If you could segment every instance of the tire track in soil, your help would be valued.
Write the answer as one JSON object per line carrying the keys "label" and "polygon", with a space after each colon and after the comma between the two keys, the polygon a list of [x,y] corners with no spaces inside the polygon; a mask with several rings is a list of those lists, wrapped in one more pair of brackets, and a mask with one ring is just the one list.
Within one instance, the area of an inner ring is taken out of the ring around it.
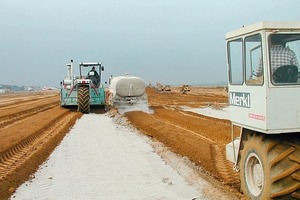
{"label": "tire track in soil", "polygon": [[[74,124],[76,120],[82,116],[82,114],[78,112],[73,112],[69,109],[61,108],[59,105],[59,98],[57,94],[53,95],[53,94],[42,94],[43,97],[38,97],[38,101],[35,95],[27,94],[24,98],[25,100],[15,104],[9,104],[0,108],[1,112],[0,125],[0,134],[1,138],[0,143],[0,200],[4,199],[8,199],[17,187],[29,179],[30,177],[47,158],[64,137],[65,135]],[[7,96],[7,99],[11,98],[12,102],[16,101],[15,95]]]}
{"label": "tire track in soil", "polygon": [[50,99],[54,99],[58,100],[57,96],[59,95],[56,93],[48,94],[50,93],[43,93],[29,94],[23,93],[25,94],[11,95],[13,94],[5,95],[5,96],[0,94],[1,99],[2,98],[0,102],[0,110],[4,108],[11,108],[24,107],[25,104],[32,105],[36,102],[40,102],[41,100],[46,102],[50,102]]}
{"label": "tire track in soil", "polygon": [[14,125],[15,123],[19,123],[25,120],[29,117],[31,117],[40,112],[42,112],[59,106],[58,101],[53,103],[39,106],[34,108],[19,112],[0,117],[0,131],[5,128],[9,128],[9,127]]}
{"label": "tire track in soil", "polygon": [[31,96],[28,94],[24,94],[24,96],[25,97],[16,99],[12,96],[9,97],[9,96],[5,99],[1,99],[2,97],[0,94],[0,110],[3,111],[8,110],[8,108],[10,112],[14,112],[15,111],[10,109],[25,109],[28,107],[26,106],[33,107],[36,105],[45,104],[53,102],[59,102],[59,94],[53,93],[55,94],[45,94],[42,96]]}
{"label": "tire track in soil", "polygon": [[[11,147],[4,152],[0,154],[0,180],[7,174],[11,171],[15,169],[14,168],[17,162],[22,162],[22,160],[27,159],[28,153],[34,147],[32,146],[36,147],[40,144],[36,145],[34,145],[40,141],[41,141],[47,137],[50,137],[53,131],[54,130],[64,123],[67,123],[62,121],[63,119],[68,121],[70,117],[71,117],[75,114],[71,113],[65,112],[59,116],[55,119],[51,121],[45,126],[34,133],[30,135],[17,144]],[[39,143],[43,145],[43,142]]]}
{"label": "tire track in soil", "polygon": [[[226,120],[222,120],[216,119],[212,120],[205,116],[194,114],[186,113],[183,111],[172,110],[160,107],[158,108],[154,108],[155,111],[153,115],[140,112],[134,112],[126,113],[125,115],[131,123],[132,125],[145,134],[158,140],[167,146],[180,155],[189,157],[193,162],[199,165],[216,178],[220,180],[225,184],[238,190],[239,186],[239,177],[238,173],[233,171],[231,163],[226,160],[225,152],[225,145],[229,137],[220,137],[221,132],[217,134],[218,136],[212,136],[211,132],[213,129],[206,127],[213,126],[217,126],[224,131],[225,126],[230,127],[230,123]],[[229,131],[225,134],[229,135]]]}
{"label": "tire track in soil", "polygon": [[76,120],[82,116],[82,113],[75,112],[65,111],[56,118],[47,124],[42,128],[17,144],[8,149],[0,155],[0,199],[5,199],[9,198],[16,188],[24,182],[30,178],[31,174],[35,172],[38,169],[39,165],[43,163],[63,138],[64,136],[74,124]]}
{"label": "tire track in soil", "polygon": [[[205,137],[198,133],[187,129],[175,124],[166,121],[162,122],[170,125],[182,130],[186,133],[193,135],[193,136],[198,138],[204,142],[208,142],[211,146],[211,156],[215,164],[217,173],[222,177],[222,180],[225,180],[227,184],[232,183],[234,180],[236,183],[236,178],[238,178],[239,177],[232,176],[232,166],[226,161],[226,157],[222,151],[219,147],[218,144],[209,138]],[[155,117],[156,116],[151,116],[153,117],[161,122],[163,120]]]}
{"label": "tire track in soil", "polygon": [[194,135],[195,137],[199,137],[206,138],[199,144],[203,144],[207,139],[210,144],[212,153],[211,157],[213,160],[214,166],[216,169],[217,174],[217,178],[219,178],[227,184],[235,187],[239,187],[239,174],[233,170],[232,164],[226,158],[226,144],[231,141],[230,134],[230,121],[206,116],[188,111],[183,111],[175,109],[163,109],[159,108],[154,111],[161,120],[166,120],[170,123],[174,125],[187,131],[187,133]]}

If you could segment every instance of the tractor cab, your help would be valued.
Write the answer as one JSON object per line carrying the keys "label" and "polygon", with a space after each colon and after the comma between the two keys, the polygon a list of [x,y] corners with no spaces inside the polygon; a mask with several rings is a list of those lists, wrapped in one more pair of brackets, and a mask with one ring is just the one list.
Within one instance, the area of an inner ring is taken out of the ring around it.
{"label": "tractor cab", "polygon": [[241,126],[257,130],[261,132],[278,134],[284,132],[296,132],[300,131],[300,83],[299,75],[300,47],[300,22],[261,22],[253,25],[246,26],[235,31],[230,32],[226,34],[227,46],[228,69],[229,89],[229,99],[231,118],[232,122]]}
{"label": "tractor cab", "polygon": [[100,64],[102,63],[81,63],[79,64],[80,78],[86,79],[90,79],[94,87],[100,87],[101,79],[100,81],[101,73],[103,70],[104,72],[104,67]]}

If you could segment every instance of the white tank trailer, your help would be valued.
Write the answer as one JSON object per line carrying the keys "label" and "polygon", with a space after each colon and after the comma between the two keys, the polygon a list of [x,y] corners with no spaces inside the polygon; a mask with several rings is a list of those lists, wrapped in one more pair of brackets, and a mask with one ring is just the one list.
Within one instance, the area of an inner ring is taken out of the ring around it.
{"label": "white tank trailer", "polygon": [[147,95],[145,91],[146,85],[145,87],[145,83],[141,78],[137,77],[126,74],[122,76],[111,77],[109,81],[109,104],[112,106],[117,107],[125,105],[143,104],[147,104]]}

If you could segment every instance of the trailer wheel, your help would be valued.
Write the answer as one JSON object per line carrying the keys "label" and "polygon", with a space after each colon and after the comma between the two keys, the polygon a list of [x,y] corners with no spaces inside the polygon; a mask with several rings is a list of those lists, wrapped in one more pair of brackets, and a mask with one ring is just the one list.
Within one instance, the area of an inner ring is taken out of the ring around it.
{"label": "trailer wheel", "polygon": [[300,199],[300,151],[299,134],[268,135],[260,136],[253,134],[249,134],[247,140],[243,141],[244,148],[241,152],[240,168],[241,188],[244,194],[250,199],[255,199],[259,200],[266,199]]}
{"label": "trailer wheel", "polygon": [[78,100],[78,111],[82,112],[83,113],[89,113],[90,111],[90,100],[89,87],[87,86],[79,86],[78,89],[77,102]]}

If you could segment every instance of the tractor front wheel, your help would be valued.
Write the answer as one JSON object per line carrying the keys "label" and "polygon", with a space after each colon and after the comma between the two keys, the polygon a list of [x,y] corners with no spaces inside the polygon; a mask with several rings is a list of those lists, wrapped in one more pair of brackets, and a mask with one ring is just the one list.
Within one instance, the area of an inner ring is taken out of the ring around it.
{"label": "tractor front wheel", "polygon": [[243,148],[241,152],[240,168],[241,188],[246,197],[250,199],[262,200],[269,199],[300,199],[300,151],[299,134],[266,135],[253,133],[248,135],[247,140],[243,141]]}
{"label": "tractor front wheel", "polygon": [[77,99],[78,105],[78,111],[83,112],[81,113],[86,113],[86,114],[90,112],[90,100],[89,87],[87,86],[79,86],[78,89]]}

